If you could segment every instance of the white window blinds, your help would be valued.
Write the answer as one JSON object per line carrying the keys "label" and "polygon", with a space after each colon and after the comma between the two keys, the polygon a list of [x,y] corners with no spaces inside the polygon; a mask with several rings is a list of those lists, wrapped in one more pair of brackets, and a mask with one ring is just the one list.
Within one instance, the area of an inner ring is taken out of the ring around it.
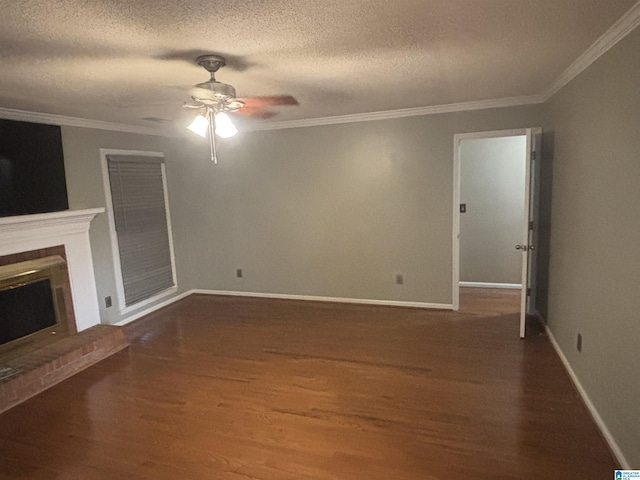
{"label": "white window blinds", "polygon": [[149,298],[175,285],[172,264],[171,248],[167,218],[163,158],[155,157],[120,155],[107,155],[107,161],[115,227],[117,238],[125,301],[127,307]]}

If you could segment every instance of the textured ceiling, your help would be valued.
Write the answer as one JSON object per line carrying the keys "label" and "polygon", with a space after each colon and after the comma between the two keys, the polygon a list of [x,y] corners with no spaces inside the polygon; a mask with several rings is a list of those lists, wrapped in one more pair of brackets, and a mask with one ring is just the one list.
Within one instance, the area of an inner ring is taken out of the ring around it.
{"label": "textured ceiling", "polygon": [[245,0],[2,0],[0,23],[0,107],[138,125],[152,125],[145,116],[183,122],[186,112],[181,107],[192,85],[209,79],[207,73],[193,62],[197,55],[214,52],[227,56],[228,64],[216,77],[235,86],[239,96],[292,94],[300,101],[299,107],[280,107],[274,120],[292,120],[542,94],[573,61],[635,4],[636,0]]}

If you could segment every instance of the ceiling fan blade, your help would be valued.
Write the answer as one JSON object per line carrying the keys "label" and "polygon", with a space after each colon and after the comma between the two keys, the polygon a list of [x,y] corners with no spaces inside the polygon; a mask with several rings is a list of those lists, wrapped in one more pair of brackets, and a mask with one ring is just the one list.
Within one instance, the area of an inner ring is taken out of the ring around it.
{"label": "ceiling fan blade", "polygon": [[272,111],[264,110],[257,107],[245,106],[233,112],[233,114],[236,115],[255,118],[259,119],[263,119],[263,120],[271,118],[277,115],[277,113]]}
{"label": "ceiling fan blade", "polygon": [[237,100],[243,102],[246,107],[257,107],[274,106],[278,106],[299,105],[298,101],[291,95],[275,95],[273,96],[267,96],[249,97],[237,98]]}

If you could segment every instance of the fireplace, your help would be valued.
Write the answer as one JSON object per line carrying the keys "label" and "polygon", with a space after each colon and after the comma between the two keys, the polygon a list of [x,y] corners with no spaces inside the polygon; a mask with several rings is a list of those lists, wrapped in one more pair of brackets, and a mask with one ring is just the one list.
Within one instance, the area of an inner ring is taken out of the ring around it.
{"label": "fireplace", "polygon": [[[0,266],[59,254],[65,259],[68,276],[70,294],[65,299],[66,315],[74,317],[70,323],[76,331],[80,332],[100,323],[100,318],[89,235],[89,228],[91,220],[105,209],[73,210],[44,214],[39,214],[0,218]],[[26,253],[36,251],[40,252],[37,257],[27,255]],[[59,251],[52,250],[59,247]]]}
{"label": "fireplace", "polygon": [[0,322],[12,322],[0,336],[0,413],[18,404],[116,352],[128,346],[124,332],[119,326],[101,325],[91,251],[89,228],[91,220],[105,209],[98,208],[0,218],[0,304]]}
{"label": "fireplace", "polygon": [[70,295],[67,277],[66,260],[60,255],[52,255],[44,257],[0,266],[0,358],[10,355],[22,354],[45,345],[55,340],[75,332],[75,323],[72,314],[67,314],[65,296]]}

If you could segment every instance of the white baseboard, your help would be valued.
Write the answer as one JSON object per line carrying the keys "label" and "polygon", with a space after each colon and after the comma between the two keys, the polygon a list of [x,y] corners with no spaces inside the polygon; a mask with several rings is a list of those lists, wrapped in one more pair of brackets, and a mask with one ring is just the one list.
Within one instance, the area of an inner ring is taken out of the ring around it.
{"label": "white baseboard", "polygon": [[550,329],[546,326],[546,332],[555,350],[562,362],[566,370],[588,409],[614,455],[618,461],[622,469],[631,469],[630,465],[620,448],[613,437],[605,423],[592,402],[570,364],[554,337]]}
{"label": "white baseboard", "polygon": [[409,302],[385,300],[361,299],[348,298],[298,295],[280,294],[251,292],[214,290],[192,290],[191,293],[210,295],[250,297],[292,300],[316,301],[325,302],[371,305],[404,307],[415,308],[452,310],[454,305],[448,304],[443,304],[419,302]]}
{"label": "white baseboard", "polygon": [[194,293],[194,290],[189,290],[191,291],[184,292],[178,295],[172,297],[166,300],[156,304],[144,310],[130,316],[112,325],[119,326],[123,326],[128,324],[140,318],[156,311],[160,309],[178,301]]}
{"label": "white baseboard", "polygon": [[492,288],[515,289],[521,289],[523,284],[500,283],[478,282],[466,282],[460,281],[459,284],[460,287],[485,288]]}
{"label": "white baseboard", "polygon": [[114,324],[116,326],[124,326],[140,318],[178,301],[190,295],[195,294],[265,298],[295,300],[317,301],[328,302],[358,304],[388,306],[408,307],[413,308],[436,309],[453,310],[452,304],[443,304],[416,302],[408,302],[381,300],[361,299],[356,299],[337,297],[328,297],[276,294],[266,293],[214,290],[193,289],[172,297],[149,308],[128,317]]}

